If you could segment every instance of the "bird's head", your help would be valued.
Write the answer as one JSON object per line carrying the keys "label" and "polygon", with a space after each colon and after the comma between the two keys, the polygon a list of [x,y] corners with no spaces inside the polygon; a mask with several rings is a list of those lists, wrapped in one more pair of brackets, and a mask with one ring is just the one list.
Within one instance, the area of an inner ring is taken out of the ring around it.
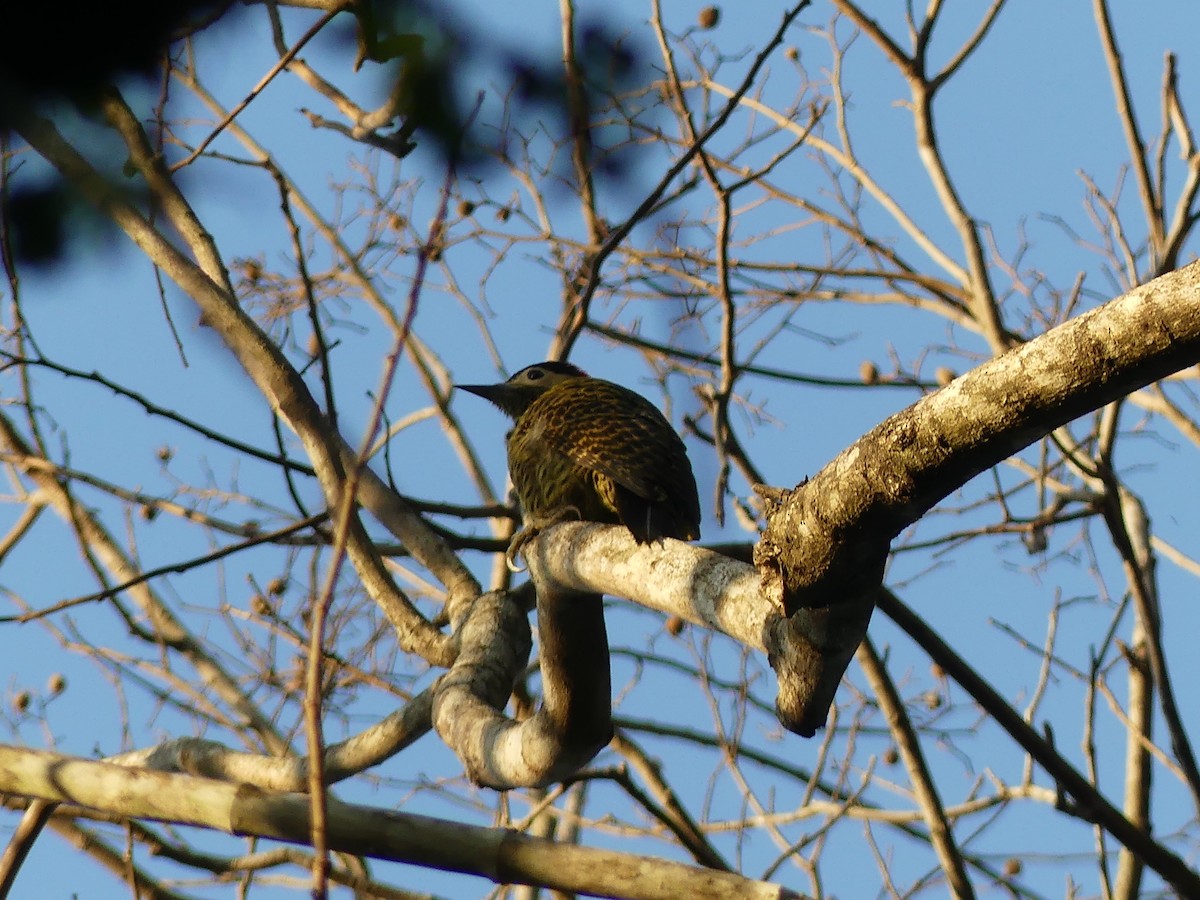
{"label": "bird's head", "polygon": [[488,385],[454,385],[458,388],[489,400],[516,421],[536,399],[557,384],[570,379],[588,377],[584,371],[568,362],[546,361],[521,369],[503,383]]}

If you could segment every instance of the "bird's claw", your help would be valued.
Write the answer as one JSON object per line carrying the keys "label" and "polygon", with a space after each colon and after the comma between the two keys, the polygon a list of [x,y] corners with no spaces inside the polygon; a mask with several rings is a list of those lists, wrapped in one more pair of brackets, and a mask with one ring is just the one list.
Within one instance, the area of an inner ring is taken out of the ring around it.
{"label": "bird's claw", "polygon": [[506,566],[512,573],[519,573],[527,570],[527,566],[521,566],[517,561],[517,556],[522,550],[525,544],[537,534],[538,530],[532,527],[526,527],[519,530],[512,538],[505,555]]}
{"label": "bird's claw", "polygon": [[583,518],[580,510],[575,505],[568,505],[555,510],[553,514],[544,517],[521,528],[512,538],[505,555],[506,566],[511,572],[518,573],[527,570],[527,566],[520,566],[516,560],[517,556],[528,542],[537,536],[542,529],[569,520],[579,520]]}

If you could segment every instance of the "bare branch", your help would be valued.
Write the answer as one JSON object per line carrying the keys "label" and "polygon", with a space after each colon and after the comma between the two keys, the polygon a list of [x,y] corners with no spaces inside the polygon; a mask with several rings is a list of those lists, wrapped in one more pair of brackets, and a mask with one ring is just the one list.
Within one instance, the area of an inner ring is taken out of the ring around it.
{"label": "bare branch", "polygon": [[[797,892],[730,874],[652,859],[530,838],[507,831],[459,824],[425,817],[329,801],[329,835],[331,849],[488,877],[498,882],[534,884],[566,891],[590,890],[635,900],[670,900],[683,896],[715,900],[733,895],[768,900],[801,899]],[[137,771],[104,763],[0,745],[0,791],[115,810],[127,816],[206,827],[233,834],[253,835],[304,844],[309,831],[307,796],[292,794],[270,794],[257,789],[187,776]]]}

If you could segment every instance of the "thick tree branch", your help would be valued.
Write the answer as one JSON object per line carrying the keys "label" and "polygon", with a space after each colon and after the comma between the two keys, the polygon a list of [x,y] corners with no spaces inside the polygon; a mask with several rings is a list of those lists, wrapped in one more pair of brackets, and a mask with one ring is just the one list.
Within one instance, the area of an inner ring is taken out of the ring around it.
{"label": "thick tree branch", "polygon": [[767,569],[772,594],[786,612],[844,602],[847,585],[864,583],[858,574],[872,558],[880,565],[892,538],[966,481],[1061,425],[1200,360],[1200,265],[1200,261],[1153,281],[1072,320],[952,381],[948,386],[880,424],[827,465],[813,480],[780,495],[768,515],[769,522],[755,560]]}
{"label": "thick tree branch", "polygon": [[[330,801],[328,812],[329,840],[331,849],[484,877],[499,883],[530,884],[603,896],[663,900],[685,897],[718,900],[729,897],[797,900],[802,896],[788,889],[734,875],[650,858],[540,840],[509,831],[460,824],[437,819]],[[137,770],[50,753],[0,745],[0,792],[92,807],[130,817],[174,822],[227,832],[306,844],[310,825],[308,797],[301,794],[272,794],[250,786]]]}
{"label": "thick tree branch", "polygon": [[808,736],[822,725],[841,676],[867,628],[891,539],[943,498],[978,474],[1062,424],[1200,360],[1200,263],[1195,263],[1103,305],[976,369],[881,424],[828,464],[813,480],[789,492],[769,492],[768,525],[754,555],[763,577],[762,590],[748,570],[700,549],[668,541],[664,547],[639,547],[620,528],[564,525],[541,534],[529,556],[550,581],[569,589],[617,594],[722,631],[752,647],[766,649],[781,683],[776,707],[786,727]]}
{"label": "thick tree branch", "polygon": [[816,677],[791,670],[800,658],[809,669],[808,656],[831,632],[790,617],[802,609],[841,608],[845,617],[834,640],[840,656],[856,645],[864,632],[891,540],[941,500],[975,476],[1067,422],[1200,360],[1200,266],[1198,262],[1153,281],[1072,320],[962,376],[876,427],[829,463],[813,479],[790,491],[770,492],[767,526],[754,552],[769,597],[789,620],[772,625],[768,651],[782,683],[777,707],[784,725],[806,736],[823,722],[826,711],[810,693],[790,694],[784,687],[794,682],[821,684],[830,700],[841,670]]}
{"label": "thick tree branch", "polygon": [[472,781],[501,790],[550,784],[574,774],[608,743],[612,735],[609,659],[601,595],[564,589],[554,583],[540,582],[537,600],[543,704],[532,717],[518,723],[501,712],[530,653],[530,632],[524,612],[505,591],[485,594],[472,608],[465,622],[455,630],[462,644],[457,661],[438,682],[433,709],[434,728],[462,760]]}
{"label": "thick tree branch", "polygon": [[[502,790],[523,786],[539,786],[564,779],[590,760],[611,734],[607,647],[603,634],[602,611],[587,602],[577,620],[583,631],[598,627],[598,650],[585,654],[590,662],[603,665],[603,684],[586,694],[574,696],[561,690],[561,635],[556,641],[555,632],[562,617],[571,618],[570,608],[549,609],[539,600],[539,623],[542,636],[542,662],[546,699],[543,708],[523,722],[514,721],[502,713],[515,681],[528,660],[532,640],[526,615],[512,594],[500,591],[483,594],[455,630],[461,644],[457,660],[436,685],[432,721],[441,738],[459,756],[473,782]],[[577,726],[596,720],[587,710],[601,704],[606,731],[595,741]],[[575,629],[569,637],[576,642],[586,635]]]}

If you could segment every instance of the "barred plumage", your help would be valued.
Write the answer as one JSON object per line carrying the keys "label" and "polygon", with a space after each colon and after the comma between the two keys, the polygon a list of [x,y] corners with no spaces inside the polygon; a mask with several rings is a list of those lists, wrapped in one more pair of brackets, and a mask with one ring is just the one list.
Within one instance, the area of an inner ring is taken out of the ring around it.
{"label": "barred plumage", "polygon": [[569,363],[545,362],[525,368],[500,385],[457,385],[496,404],[516,422],[506,441],[510,473],[528,528],[538,529],[569,518],[625,525],[640,544],[669,537],[690,541],[700,536],[700,508],[696,484],[684,444],[660,411],[642,396],[619,385],[588,375]]}

